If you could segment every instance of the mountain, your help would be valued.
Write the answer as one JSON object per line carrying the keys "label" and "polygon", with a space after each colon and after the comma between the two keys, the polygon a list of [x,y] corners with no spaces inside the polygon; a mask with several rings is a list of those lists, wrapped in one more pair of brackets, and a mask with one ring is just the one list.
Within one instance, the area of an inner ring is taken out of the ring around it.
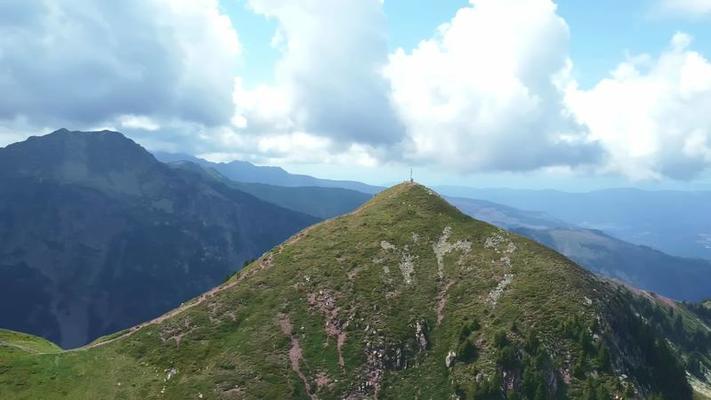
{"label": "mountain", "polygon": [[213,168],[206,168],[190,161],[178,161],[167,164],[176,168],[185,169],[199,173],[261,199],[270,203],[322,219],[326,219],[347,213],[352,211],[370,199],[372,195],[348,189],[324,187],[292,187],[278,186],[259,183],[251,183],[234,181],[227,178]]}
{"label": "mountain", "polygon": [[653,291],[678,300],[698,301],[711,296],[711,262],[707,260],[672,256],[649,247],[632,244],[615,238],[601,231],[577,227],[540,212],[525,211],[487,201],[449,197],[449,201],[465,213],[471,216],[532,239],[563,254],[592,272],[622,281],[643,289]]}
{"label": "mountain", "polygon": [[464,215],[432,191],[420,185],[404,183],[381,193],[353,213],[312,226],[271,250],[223,284],[167,314],[74,351],[63,352],[14,333],[0,345],[0,398],[143,399],[363,399],[367,398],[438,399],[561,399],[659,398],[685,400],[708,389],[711,348],[711,332],[696,313],[683,304],[599,278],[539,244]]}
{"label": "mountain", "polygon": [[576,226],[603,231],[617,238],[631,243],[648,246],[676,256],[711,259],[711,191],[649,191],[633,189],[615,189],[595,191],[586,193],[570,193],[548,190],[480,189],[461,187],[438,187],[445,195],[481,199],[521,209],[539,211]]}
{"label": "mountain", "polygon": [[32,138],[0,149],[0,327],[27,332],[47,338],[67,348],[82,345],[95,338],[154,317],[218,284],[242,265],[304,227],[316,222],[316,218],[282,208],[197,173],[171,168],[158,161],[148,152],[119,133],[106,131],[88,133],[60,130],[45,136]]}
{"label": "mountain", "polygon": [[348,189],[369,194],[374,194],[382,190],[382,187],[374,186],[355,181],[333,180],[321,179],[306,175],[292,174],[279,167],[265,166],[257,166],[245,161],[234,161],[226,163],[214,163],[190,155],[173,153],[155,152],[156,158],[167,163],[182,161],[189,161],[208,169],[214,169],[224,176],[234,181],[241,182],[266,184],[275,186],[296,187],[320,187]]}
{"label": "mountain", "polygon": [[232,184],[240,190],[261,199],[288,209],[297,211],[323,219],[335,217],[352,211],[370,199],[372,195],[352,190],[338,188],[316,187],[284,187],[255,183],[236,182]]}
{"label": "mountain", "polygon": [[[633,244],[615,238],[599,230],[583,228],[557,218],[545,212],[523,210],[489,201],[460,197],[445,197],[449,202],[466,214],[497,226],[523,235],[555,250],[570,258],[580,265],[597,274],[622,281],[643,289],[652,291],[678,300],[697,301],[711,296],[711,261],[670,255],[646,246]],[[358,192],[334,188],[297,187],[293,188],[230,181],[214,169],[210,169],[210,174],[228,182],[241,190],[278,205],[321,218],[328,218],[349,212],[368,200],[370,196]],[[185,168],[201,168],[196,164],[189,162],[178,162]]]}
{"label": "mountain", "polygon": [[[615,238],[601,231],[579,227],[556,218],[544,212],[523,210],[488,201],[457,197],[446,197],[449,202],[463,212],[473,217],[530,238],[565,255],[592,272],[628,283],[636,287],[655,292],[679,300],[697,301],[711,296],[711,261],[672,256],[649,247],[632,244]],[[292,188],[230,181],[212,169],[210,174],[262,199],[284,207],[322,218],[328,218],[349,212],[368,200],[370,196],[358,192],[332,188]],[[186,168],[200,168],[197,164],[184,162],[176,164]]]}
{"label": "mountain", "polygon": [[516,229],[523,228],[537,230],[560,228],[577,228],[573,225],[557,219],[543,212],[523,210],[484,200],[456,197],[445,197],[449,202],[466,214],[481,220],[505,229]]}
{"label": "mountain", "polygon": [[672,256],[645,246],[634,245],[614,238],[600,231],[585,229],[549,229],[539,230],[527,228],[519,228],[514,231],[560,252],[591,271],[609,277],[614,278],[644,289],[656,292],[675,299],[697,301],[707,298],[711,295],[711,262],[701,259],[694,259]]}

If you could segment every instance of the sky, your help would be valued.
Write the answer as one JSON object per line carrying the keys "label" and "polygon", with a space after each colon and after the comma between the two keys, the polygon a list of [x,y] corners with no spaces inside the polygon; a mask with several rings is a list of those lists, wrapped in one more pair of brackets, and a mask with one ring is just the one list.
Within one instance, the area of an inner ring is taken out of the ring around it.
{"label": "sky", "polygon": [[151,150],[192,153],[214,161],[244,160],[326,178],[353,179],[378,184],[402,181],[413,167],[416,179],[426,184],[585,190],[626,186],[654,189],[711,189],[711,29],[711,0],[572,1],[568,0],[133,0],[114,2],[93,0],[39,1],[0,0],[0,94],[0,146],[64,127],[77,130],[117,129]]}

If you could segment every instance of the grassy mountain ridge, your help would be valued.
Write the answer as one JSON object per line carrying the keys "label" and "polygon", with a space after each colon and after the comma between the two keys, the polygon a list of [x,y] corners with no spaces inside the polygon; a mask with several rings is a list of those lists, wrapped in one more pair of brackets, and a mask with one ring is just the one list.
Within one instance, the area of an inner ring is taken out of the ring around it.
{"label": "grassy mountain ridge", "polygon": [[678,300],[697,301],[708,297],[711,292],[711,262],[707,260],[672,256],[646,246],[636,245],[615,238],[601,231],[583,228],[560,221],[544,213],[520,210],[492,202],[463,198],[447,198],[456,206],[468,215],[530,238],[565,255],[580,265],[597,274],[626,282],[636,287],[653,291]]}
{"label": "grassy mountain ridge", "polygon": [[[387,398],[479,399],[484,398],[567,398],[600,399],[618,395],[628,398],[650,398],[654,393],[669,399],[690,399],[692,391],[686,376],[682,346],[668,342],[652,316],[658,313],[663,321],[673,312],[682,316],[681,332],[708,330],[691,312],[669,311],[677,304],[596,278],[560,255],[533,242],[463,215],[426,187],[404,183],[382,193],[351,214],[310,227],[256,260],[226,283],[165,316],[77,351],[44,355],[0,353],[0,398],[70,398],[74,399],[165,398],[248,399],[267,398],[346,399]],[[709,351],[707,346],[699,351],[702,368],[707,368]]]}
{"label": "grassy mountain ridge", "polygon": [[63,350],[50,341],[32,335],[0,329],[0,347],[4,349],[5,352],[12,351],[19,351],[32,354],[45,354],[58,353]]}
{"label": "grassy mountain ridge", "polygon": [[[583,228],[558,219],[547,213],[523,210],[488,201],[461,197],[447,197],[448,201],[470,216],[523,235],[562,253],[587,269],[601,275],[621,280],[643,289],[654,291],[678,300],[695,301],[709,296],[711,284],[711,261],[669,255],[645,246],[632,244],[615,238],[599,230]],[[370,197],[360,193],[337,188],[295,187],[285,187],[254,183],[235,182],[228,179],[211,167],[209,163],[193,158],[204,165],[213,175],[230,182],[241,190],[248,192],[262,199],[284,207],[322,218],[329,218],[349,211],[366,201]],[[548,195],[562,197],[555,202],[564,209],[579,209],[574,203],[578,195],[552,191],[532,192],[539,196]],[[527,192],[513,190],[489,191],[482,189],[474,192],[507,199],[506,194],[513,195]],[[642,196],[636,191],[617,190],[610,192],[616,196]],[[647,207],[663,208],[659,201],[647,200]],[[531,204],[519,201],[519,205],[534,206],[540,203],[539,199]],[[631,207],[635,201],[624,201],[622,207]],[[197,164],[189,161],[182,163],[184,167]],[[179,159],[191,158],[184,155],[172,155]],[[262,179],[256,173],[250,179]]]}
{"label": "grassy mountain ridge", "polygon": [[562,228],[535,230],[537,229],[514,228],[513,231],[535,240],[564,254],[579,264],[598,274],[612,278],[622,280],[634,286],[660,293],[679,300],[697,301],[707,297],[711,289],[711,261],[671,256],[645,246],[634,245],[614,238],[597,230]]}

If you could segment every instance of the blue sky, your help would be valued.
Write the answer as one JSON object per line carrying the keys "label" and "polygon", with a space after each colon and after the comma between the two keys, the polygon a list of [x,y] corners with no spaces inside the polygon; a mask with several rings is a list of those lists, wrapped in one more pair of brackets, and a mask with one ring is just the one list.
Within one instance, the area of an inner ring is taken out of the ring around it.
{"label": "blue sky", "polygon": [[[695,48],[705,54],[711,54],[711,24],[707,18],[672,15],[658,10],[654,1],[642,0],[625,1],[613,0],[586,1],[572,0],[558,0],[559,15],[565,18],[571,30],[572,39],[570,45],[571,58],[575,61],[576,76],[584,86],[589,87],[604,77],[628,54],[657,53],[665,47],[675,32],[684,31],[695,37]],[[388,45],[393,50],[399,47],[410,50],[423,40],[432,36],[440,25],[449,21],[459,9],[468,5],[467,0],[420,0],[414,3],[410,0],[385,0],[384,7],[388,26]],[[250,11],[245,0],[220,0],[221,7],[239,30],[245,57],[250,60],[240,65],[239,73],[251,84],[273,82],[273,65],[279,60],[280,52],[269,44],[278,26],[275,21]]]}
{"label": "blue sky", "polygon": [[[711,25],[705,16],[694,16],[672,13],[662,9],[657,1],[627,1],[603,0],[595,2],[560,0],[557,4],[559,14],[566,22],[570,30],[569,53],[574,64],[573,75],[582,89],[590,89],[628,57],[640,54],[656,55],[668,48],[670,39],[676,32],[684,32],[694,37],[694,50],[706,55],[711,54]],[[457,174],[425,167],[420,169],[420,178],[429,183],[473,183],[484,186],[553,187],[569,190],[583,190],[623,186],[634,186],[652,189],[711,189],[711,185],[707,184],[709,174],[705,173],[693,180],[658,179],[637,181],[613,174],[594,175],[559,175],[538,171]],[[239,65],[238,73],[245,79],[245,85],[253,87],[260,84],[274,83],[274,68],[280,57],[280,51],[270,44],[279,25],[275,19],[256,14],[250,10],[245,0],[221,0],[221,5],[239,31],[245,61]],[[388,50],[394,51],[400,48],[410,52],[423,40],[433,37],[439,26],[450,21],[459,9],[470,6],[467,0],[425,0],[414,3],[407,0],[385,0],[383,9],[387,23]],[[354,177],[372,183],[395,181],[407,170],[406,165],[377,165],[377,172],[366,168],[364,173]],[[286,167],[297,172],[324,175],[324,170],[321,165],[310,163],[297,163]],[[328,167],[326,175],[336,178],[354,178],[352,167],[340,165]]]}
{"label": "blue sky", "polygon": [[574,1],[570,0],[337,0],[127,0],[118,5],[91,0],[65,0],[49,10],[46,2],[8,2],[0,4],[0,60],[4,65],[0,91],[15,95],[0,97],[0,146],[61,127],[80,130],[117,129],[152,150],[193,153],[215,161],[244,160],[328,178],[355,179],[378,184],[401,180],[413,166],[419,180],[429,184],[452,184],[581,190],[625,186],[659,189],[708,189],[711,176],[711,4],[711,0]]}
{"label": "blue sky", "polygon": [[[240,36],[244,49],[245,57],[250,60],[240,65],[239,73],[244,76],[246,81],[251,84],[272,82],[274,78],[273,73],[274,64],[279,60],[280,54],[278,50],[271,46],[271,42],[278,25],[275,21],[261,15],[256,14],[250,10],[246,0],[220,0],[220,6],[240,31]],[[460,8],[468,4],[467,0],[426,0],[418,1],[416,7],[412,7],[413,2],[406,0],[389,0],[384,2],[384,10],[387,19],[388,39],[389,47],[393,50],[399,47],[407,49],[412,49],[422,40],[431,36],[441,24],[447,22],[456,12]]]}
{"label": "blue sky", "polygon": [[644,1],[640,0],[628,1],[602,0],[591,2],[586,1],[564,0],[558,2],[559,12],[567,21],[571,30],[571,56],[576,65],[576,74],[585,86],[590,86],[608,74],[626,54],[650,53],[656,54],[666,47],[670,37],[678,31],[683,31],[695,37],[695,49],[711,55],[711,26],[706,18],[673,15],[658,9],[655,1]]}

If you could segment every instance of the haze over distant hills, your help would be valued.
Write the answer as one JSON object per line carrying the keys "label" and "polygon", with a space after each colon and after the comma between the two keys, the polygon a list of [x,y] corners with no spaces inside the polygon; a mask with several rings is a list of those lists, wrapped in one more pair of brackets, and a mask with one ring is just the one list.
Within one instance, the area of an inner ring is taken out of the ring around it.
{"label": "haze over distant hills", "polygon": [[266,201],[283,207],[322,219],[330,218],[350,212],[370,199],[372,195],[357,191],[338,187],[301,186],[280,186],[262,183],[242,182],[229,179],[216,170],[208,165],[202,165],[189,161],[177,161],[168,163],[171,167],[191,171],[202,175],[209,179],[215,180]]}
{"label": "haze over distant hills", "polygon": [[632,244],[618,239],[598,230],[582,228],[559,220],[545,213],[520,210],[492,202],[462,198],[447,198],[450,202],[468,215],[520,234],[562,253],[580,265],[595,273],[625,282],[637,287],[653,291],[680,300],[698,301],[711,297],[711,261],[700,259],[672,256],[646,246]]}
{"label": "haze over distant hills", "polygon": [[687,257],[711,259],[711,191],[649,191],[633,189],[612,189],[581,193],[572,193],[547,190],[485,189],[459,187],[440,187],[439,190],[446,195],[482,199],[522,209],[539,211],[577,226],[600,230],[622,240],[651,247],[672,255]]}
{"label": "haze over distant hills", "polygon": [[191,155],[160,152],[153,153],[158,160],[165,162],[189,161],[208,169],[214,169],[227,178],[238,182],[253,183],[259,183],[277,186],[296,187],[318,187],[341,188],[359,191],[364,193],[373,194],[383,190],[384,188],[353,181],[321,179],[306,175],[292,174],[279,167],[267,166],[258,166],[245,161],[234,161],[226,163],[214,163]]}

